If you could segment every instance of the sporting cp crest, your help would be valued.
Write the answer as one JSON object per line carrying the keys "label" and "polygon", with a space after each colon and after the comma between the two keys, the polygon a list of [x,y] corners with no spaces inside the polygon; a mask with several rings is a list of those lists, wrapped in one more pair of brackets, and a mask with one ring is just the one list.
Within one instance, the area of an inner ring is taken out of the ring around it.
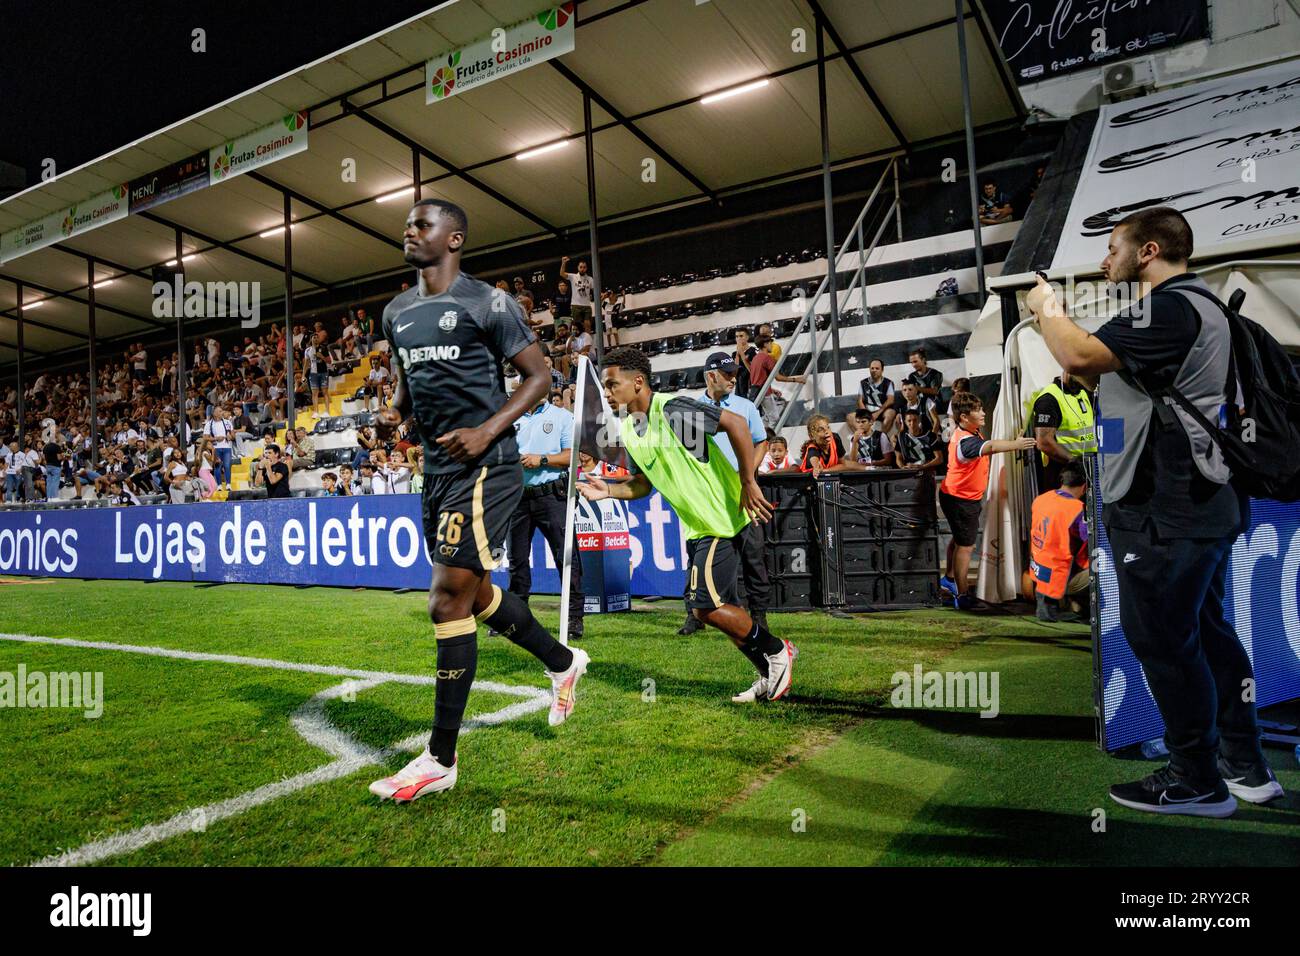
{"label": "sporting cp crest", "polygon": [[443,314],[439,321],[439,326],[442,331],[449,332],[453,330],[457,323],[457,313],[453,310],[449,310]]}

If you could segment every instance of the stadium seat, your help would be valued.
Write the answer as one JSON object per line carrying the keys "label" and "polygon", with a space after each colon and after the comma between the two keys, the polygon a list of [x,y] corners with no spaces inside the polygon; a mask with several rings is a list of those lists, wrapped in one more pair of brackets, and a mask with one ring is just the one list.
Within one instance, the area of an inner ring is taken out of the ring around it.
{"label": "stadium seat", "polygon": [[352,417],[346,416],[342,416],[331,420],[330,432],[342,432],[356,427],[355,421]]}
{"label": "stadium seat", "polygon": [[688,373],[684,370],[678,370],[670,373],[666,386],[666,391],[677,391],[683,388],[686,383]]}
{"label": "stadium seat", "polygon": [[697,302],[691,300],[680,303],[677,307],[679,318],[688,318],[696,315],[699,307]]}
{"label": "stadium seat", "polygon": [[667,340],[662,338],[658,338],[642,343],[642,350],[648,356],[663,354],[666,349]]}
{"label": "stadium seat", "polygon": [[687,375],[683,387],[689,389],[701,389],[705,387],[705,372],[703,367],[697,367],[687,371]]}
{"label": "stadium seat", "polygon": [[698,348],[699,333],[688,333],[679,337],[679,352],[691,351]]}
{"label": "stadium seat", "polygon": [[750,293],[742,291],[732,296],[730,308],[734,309],[738,309],[747,307],[752,304],[752,299]]}
{"label": "stadium seat", "polygon": [[652,391],[664,391],[664,377],[662,374],[652,372],[651,377],[651,387]]}
{"label": "stadium seat", "polygon": [[715,296],[707,301],[704,306],[704,314],[711,314],[722,311],[726,308],[726,301],[725,297],[719,296]]}
{"label": "stadium seat", "polygon": [[858,396],[856,394],[844,396],[828,396],[820,400],[817,407],[819,412],[825,415],[834,423],[842,422],[847,414],[856,408]]}

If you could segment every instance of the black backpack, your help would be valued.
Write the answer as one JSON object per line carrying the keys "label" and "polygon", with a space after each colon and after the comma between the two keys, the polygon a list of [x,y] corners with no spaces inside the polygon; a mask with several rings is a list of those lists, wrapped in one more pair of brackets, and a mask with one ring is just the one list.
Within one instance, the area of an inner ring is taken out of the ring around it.
{"label": "black backpack", "polygon": [[[1249,496],[1287,502],[1300,501],[1300,379],[1286,351],[1260,324],[1239,314],[1246,292],[1235,291],[1226,305],[1208,294],[1225,313],[1233,342],[1226,393],[1229,397],[1226,428],[1208,420],[1182,393],[1171,387],[1164,391],[1203,426],[1219,446],[1233,475],[1232,484]],[[1239,382],[1244,407],[1239,409],[1233,399]],[[1203,291],[1191,287],[1186,291],[1206,295]]]}

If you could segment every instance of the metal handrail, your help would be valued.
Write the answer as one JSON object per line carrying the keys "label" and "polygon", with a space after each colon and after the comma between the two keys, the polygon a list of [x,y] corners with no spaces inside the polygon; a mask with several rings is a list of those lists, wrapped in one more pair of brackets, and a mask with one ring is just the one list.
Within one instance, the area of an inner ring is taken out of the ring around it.
{"label": "metal handrail", "polygon": [[[869,246],[863,249],[860,239],[862,220],[867,210],[866,205],[851,229],[833,268],[838,268],[838,261],[852,240],[858,238],[859,269],[843,292],[846,306],[854,289],[859,289],[862,314],[866,312],[865,268],[862,264],[876,250],[888,221],[901,213],[901,205],[897,194],[887,209]],[[815,317],[817,299],[824,293],[828,280],[824,280],[803,318],[790,339],[791,347],[807,322],[812,356],[808,374],[813,382],[814,411],[817,403],[816,379],[821,349],[835,329],[829,328],[818,338]],[[797,383],[774,427],[777,432],[783,427],[803,392],[806,382]],[[774,383],[781,363],[790,352],[784,351],[754,401],[757,406],[761,403]],[[874,191],[869,205],[876,195]]]}
{"label": "metal handrail", "polygon": [[[811,297],[810,302],[788,341],[792,346],[809,323],[810,317],[815,316],[816,302],[826,291],[833,271],[838,272],[840,263],[860,229],[864,219],[897,161],[897,157],[893,157],[885,168],[850,229],[846,238],[832,259],[828,251],[828,265],[827,274]],[[754,399],[756,406],[765,398],[776,379],[789,352],[786,348],[777,361],[768,378]],[[815,330],[815,318],[812,324]],[[862,258],[861,249],[858,257]],[[899,200],[896,194],[895,203]]]}

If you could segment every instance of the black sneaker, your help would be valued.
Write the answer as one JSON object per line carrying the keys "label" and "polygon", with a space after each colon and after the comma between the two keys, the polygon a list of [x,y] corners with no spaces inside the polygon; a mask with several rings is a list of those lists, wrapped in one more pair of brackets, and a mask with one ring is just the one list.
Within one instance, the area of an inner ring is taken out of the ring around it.
{"label": "black sneaker", "polygon": [[704,625],[697,619],[692,614],[688,614],[683,625],[676,633],[681,636],[689,636],[703,629]]}
{"label": "black sneaker", "polygon": [[1218,769],[1228,789],[1233,796],[1251,803],[1264,803],[1284,795],[1284,791],[1268,764],[1263,761],[1253,765],[1235,765],[1221,755],[1218,759]]}
{"label": "black sneaker", "polygon": [[1213,785],[1193,783],[1178,776],[1166,765],[1140,781],[1112,786],[1109,792],[1111,799],[1124,806],[1141,811],[1166,814],[1181,814],[1221,818],[1229,816],[1236,810],[1237,804],[1224,781],[1220,780]]}

